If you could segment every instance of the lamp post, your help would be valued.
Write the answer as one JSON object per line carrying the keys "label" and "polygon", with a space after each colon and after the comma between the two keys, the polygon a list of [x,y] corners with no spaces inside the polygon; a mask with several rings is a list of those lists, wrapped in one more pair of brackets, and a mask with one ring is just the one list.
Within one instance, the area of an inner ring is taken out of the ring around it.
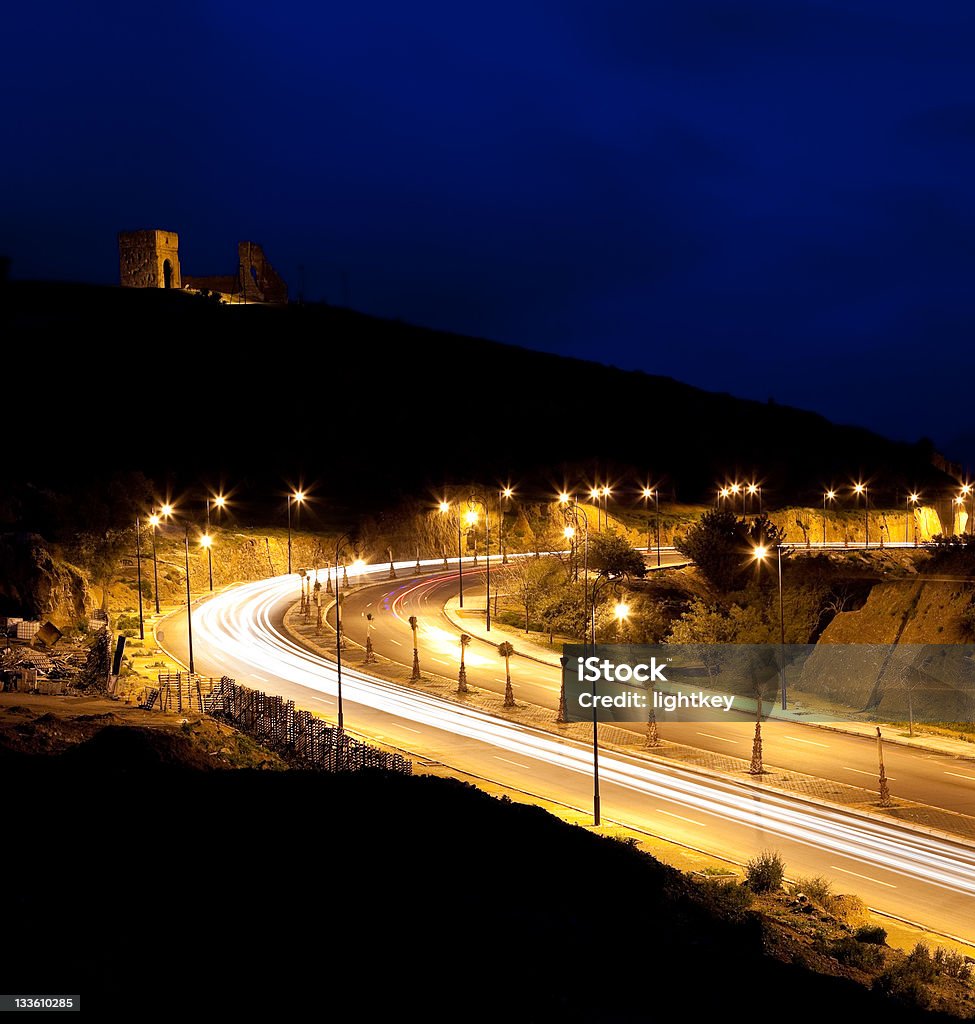
{"label": "lamp post", "polygon": [[562,492],[559,497],[559,503],[562,508],[564,518],[568,527],[570,517],[575,524],[576,531],[581,522],[584,531],[583,614],[583,622],[582,641],[585,645],[589,622],[587,605],[588,591],[588,559],[589,537],[588,517],[582,507],[566,492]]}
{"label": "lamp post", "polygon": [[597,486],[590,489],[589,495],[597,511],[597,532],[601,532],[601,514],[599,501],[600,495],[600,488]]}
{"label": "lamp post", "polygon": [[507,564],[508,560],[506,550],[504,546],[504,513],[505,507],[504,502],[507,502],[512,496],[512,488],[508,486],[503,488],[499,492],[498,516],[499,526],[499,548],[501,553],[502,565]]}
{"label": "lamp post", "polygon": [[[461,518],[458,511],[457,518],[457,536],[459,596],[459,607],[463,609],[463,577],[462,554],[462,531]],[[446,500],[440,502],[439,511],[445,515],[450,512],[451,506]]]}
{"label": "lamp post", "polygon": [[[776,544],[777,558],[778,594],[780,637],[780,652],[781,656],[779,669],[780,673],[781,705],[783,710],[787,710],[787,691],[784,667],[784,649],[785,643],[784,620],[783,582],[782,565],[782,544]],[[765,545],[759,545],[754,548],[753,556],[762,565],[770,552]]]}
{"label": "lamp post", "polygon": [[836,492],[832,489],[827,489],[823,495],[823,545],[825,549],[827,542],[827,502],[833,502],[836,497]]}
{"label": "lamp post", "polygon": [[735,480],[730,486],[732,511],[735,512],[735,499],[740,492],[742,496],[742,512],[744,515],[744,493],[740,484]]}
{"label": "lamp post", "polygon": [[212,594],[213,588],[213,575],[212,552],[212,536],[208,533],[204,533],[200,539],[200,545],[206,549],[208,561],[209,585],[209,589]]}
{"label": "lamp post", "polygon": [[967,524],[968,532],[972,533],[975,526],[975,488],[970,484],[965,483],[962,487],[961,492],[962,499],[961,504],[963,511],[965,507],[964,497],[972,496],[972,513],[969,517]]}
{"label": "lamp post", "polygon": [[562,533],[570,545],[570,564],[569,579],[572,580],[574,575],[576,582],[578,578],[575,549],[575,528],[567,524]]}
{"label": "lamp post", "polygon": [[910,537],[909,526],[911,507],[912,505],[916,506],[920,497],[917,492],[911,492],[907,498],[905,513],[905,543],[910,544]]}
{"label": "lamp post", "polygon": [[288,574],[292,574],[292,519],[291,514],[292,502],[299,506],[303,501],[306,495],[300,489],[288,494],[287,499],[287,513],[288,535],[287,547],[288,555]]}
{"label": "lamp post", "polygon": [[335,549],[336,582],[335,591],[336,637],[337,710],[337,727],[340,734],[344,731],[344,714],[342,688],[342,662],[341,658],[342,638],[341,611],[341,593],[338,578],[338,569],[339,559],[343,542],[351,540],[351,536],[347,533],[339,537],[336,542]]}
{"label": "lamp post", "polygon": [[156,531],[160,521],[160,515],[154,512],[149,517],[149,522],[151,526],[152,548],[154,583],[153,589],[154,591],[155,613],[158,617],[160,613],[159,595],[158,578],[158,567],[156,545]]}
{"label": "lamp post", "polygon": [[753,482],[748,484],[747,489],[747,493],[753,500],[757,493],[759,508],[759,515],[763,515],[763,502],[762,489],[761,485]]}
{"label": "lamp post", "polygon": [[854,485],[853,491],[858,497],[862,494],[864,496],[865,520],[865,547],[869,547],[869,506],[868,489],[865,483],[859,482]]}
{"label": "lamp post", "polygon": [[186,604],[188,647],[189,674],[194,674],[195,670],[193,648],[191,602],[191,590],[190,575],[188,525],[184,529],[184,549],[186,584]]}
{"label": "lamp post", "polygon": [[[659,488],[643,487],[643,497],[646,509],[649,498],[653,498],[655,509],[655,526],[656,544],[657,566],[660,567],[661,563],[660,532],[659,505]],[[650,543],[649,514],[648,517],[648,553],[649,555]]]}
{"label": "lamp post", "polygon": [[[593,725],[593,808],[594,826],[599,826],[601,822],[601,807],[599,779],[598,732],[598,712],[594,698],[592,719]],[[596,632],[595,615],[597,594],[601,582],[604,587],[611,577],[601,575],[593,582],[591,608],[592,649],[595,653],[596,639]],[[595,699],[595,682],[593,688],[593,696]]]}
{"label": "lamp post", "polygon": [[604,510],[604,521],[607,531],[608,529],[608,499],[611,493],[611,489],[608,485],[604,485],[602,489],[602,495]]}
{"label": "lamp post", "polygon": [[141,540],[141,520],[137,514],[135,522],[137,561],[137,577],[139,612],[139,636],[140,640],[144,639],[144,617],[143,608],[142,575]]}
{"label": "lamp post", "polygon": [[475,506],[480,505],[485,511],[485,529],[486,533],[485,542],[486,589],[487,594],[485,620],[485,630],[490,632],[491,626],[490,601],[491,597],[490,584],[490,522],[488,506],[484,500],[472,494],[469,500],[469,515],[472,520],[472,526],[476,525],[477,514]]}

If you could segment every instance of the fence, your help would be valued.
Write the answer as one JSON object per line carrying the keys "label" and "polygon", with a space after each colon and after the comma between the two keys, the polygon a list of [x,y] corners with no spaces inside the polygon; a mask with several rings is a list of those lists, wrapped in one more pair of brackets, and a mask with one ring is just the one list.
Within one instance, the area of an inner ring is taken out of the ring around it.
{"label": "fence", "polygon": [[305,765],[328,771],[357,771],[369,768],[412,775],[412,762],[405,757],[362,743],[304,710],[296,709],[293,701],[238,685],[233,679],[225,676],[214,687],[210,696],[210,712],[228,721],[266,746]]}

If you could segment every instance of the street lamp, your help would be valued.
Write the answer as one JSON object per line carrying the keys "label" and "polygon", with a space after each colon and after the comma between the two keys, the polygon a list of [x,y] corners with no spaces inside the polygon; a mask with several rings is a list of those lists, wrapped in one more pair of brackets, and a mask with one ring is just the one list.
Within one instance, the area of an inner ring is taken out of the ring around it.
{"label": "street lamp", "polygon": [[[485,529],[486,533],[485,542],[486,588],[487,598],[486,602],[485,623],[486,631],[490,632],[491,628],[490,603],[491,594],[490,589],[490,520],[488,507],[486,501],[472,494],[468,502],[469,508],[468,516],[472,526],[476,526],[477,516],[475,505],[480,505],[485,511]],[[476,544],[476,532],[475,534],[475,546]]]}
{"label": "street lamp", "polygon": [[140,640],[144,639],[144,617],[143,608],[142,575],[141,540],[141,518],[137,515],[135,520],[136,540],[137,562],[137,577],[139,612],[139,636]]}
{"label": "street lamp", "polygon": [[[961,491],[962,498],[972,495],[972,513],[967,524],[969,533],[972,533],[975,528],[975,488],[970,484],[967,483],[962,486]],[[964,508],[964,500],[962,504]]]}
{"label": "street lamp", "polygon": [[601,531],[601,517],[599,500],[601,491],[599,487],[596,486],[590,489],[589,495],[597,511],[597,531]]}
{"label": "street lamp", "polygon": [[629,606],[626,602],[618,601],[614,606],[614,616],[617,621],[617,637],[619,637],[623,622],[627,620],[629,616]]}
{"label": "street lamp", "polygon": [[735,505],[734,499],[738,496],[739,493],[742,493],[742,512],[744,515],[744,494],[740,484],[736,481],[730,485],[730,490],[732,497],[732,511],[734,511]]}
{"label": "street lamp", "polygon": [[498,516],[499,524],[499,546],[502,558],[502,564],[507,564],[508,560],[506,551],[504,545],[504,511],[505,507],[504,503],[511,499],[513,492],[511,486],[503,487],[499,492]]}
{"label": "street lamp", "polygon": [[608,531],[608,499],[611,493],[611,488],[608,486],[603,486],[601,492],[603,500],[604,512],[604,523]]}
{"label": "street lamp", "polygon": [[188,643],[188,655],[189,671],[191,675],[195,672],[193,648],[192,626],[190,570],[189,555],[189,527],[184,526],[184,546],[186,589],[186,608]]}
{"label": "street lamp", "polygon": [[836,497],[836,492],[832,489],[827,489],[823,495],[823,545],[825,549],[827,542],[827,502],[832,503]]}
{"label": "street lamp", "polygon": [[[563,531],[564,536],[570,545],[570,569],[569,578],[572,579],[575,568],[575,528],[566,524]],[[576,570],[575,572],[575,578],[578,578]]]}
{"label": "street lamp", "polygon": [[212,553],[212,538],[208,531],[202,535],[200,539],[200,545],[206,549],[208,560],[209,584],[209,589],[212,594],[213,588],[213,576]]}
{"label": "street lamp", "polygon": [[158,617],[160,613],[158,575],[158,568],[156,544],[156,532],[161,520],[161,515],[154,512],[149,516],[149,522],[152,528],[152,550],[153,560],[155,612]]}
{"label": "street lamp", "polygon": [[911,507],[912,503],[916,507],[920,497],[917,492],[911,492],[907,498],[905,514],[905,543],[910,544],[909,525]]}
{"label": "street lamp", "polygon": [[[657,566],[660,567],[661,563],[660,534],[659,505],[659,488],[643,487],[643,498],[646,509],[649,499],[653,498],[655,507],[655,523]],[[648,553],[649,555],[650,543],[649,514],[648,517]]]}
{"label": "street lamp", "polygon": [[[785,644],[784,621],[783,585],[782,564],[782,544],[776,544],[777,558],[778,582],[779,623],[780,629],[780,667],[781,705],[783,710],[787,710],[787,699],[786,680],[784,670],[784,648]],[[766,545],[758,545],[753,550],[753,556],[761,566],[770,553]]]}
{"label": "street lamp", "polygon": [[869,499],[867,485],[861,482],[857,482],[853,488],[854,492],[858,497],[862,494],[864,496],[865,522],[865,547],[869,547]]}
{"label": "street lamp", "polygon": [[305,493],[300,489],[288,494],[287,501],[288,545],[287,543],[288,557],[288,574],[292,574],[292,524],[291,509],[293,501],[296,505],[300,505],[305,499]]}
{"label": "street lamp", "polygon": [[336,665],[337,687],[337,726],[341,741],[341,735],[344,729],[344,715],[342,689],[342,667],[341,654],[342,636],[341,613],[341,594],[338,577],[338,567],[341,548],[343,542],[352,540],[350,534],[346,533],[337,539],[335,547],[335,567],[336,575],[335,598],[336,634]]}
{"label": "street lamp", "polygon": [[[462,554],[462,532],[461,519],[458,511],[457,520],[457,551],[459,590],[459,607],[463,609],[463,577]],[[442,500],[439,506],[440,513],[444,515],[448,514],[451,508],[450,504],[446,500]]]}
{"label": "street lamp", "polygon": [[[753,499],[757,493],[759,506],[759,515],[763,515],[763,502],[761,485],[753,482],[748,484],[747,489],[748,496]],[[753,509],[753,504],[751,506]]]}
{"label": "street lamp", "polygon": [[[567,529],[573,529],[574,535],[581,524],[584,531],[583,616],[583,630],[581,635],[583,644],[585,644],[589,624],[587,603],[588,595],[588,571],[589,521],[585,510],[575,502],[573,498],[563,491],[559,499]],[[575,524],[574,529],[569,522],[570,518]]]}

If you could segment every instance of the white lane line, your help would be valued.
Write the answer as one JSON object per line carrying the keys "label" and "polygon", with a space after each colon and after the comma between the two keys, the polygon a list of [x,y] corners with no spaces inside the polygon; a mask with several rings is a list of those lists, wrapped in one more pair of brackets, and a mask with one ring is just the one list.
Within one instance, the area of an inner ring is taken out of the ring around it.
{"label": "white lane line", "polygon": [[828,749],[830,745],[792,736],[786,736],[783,738],[797,742],[804,743],[809,745],[813,745]]}
{"label": "white lane line", "polygon": [[[860,774],[869,776],[873,778],[877,778],[877,773],[868,771],[861,770],[846,766],[841,766],[846,770]],[[887,781],[897,781],[894,777],[887,776]]]}
{"label": "white lane line", "polygon": [[502,757],[494,755],[495,759],[499,760],[518,767],[528,770],[530,770],[530,766]]}
{"label": "white lane line", "polygon": [[707,827],[706,823],[703,823],[687,817],[671,812],[665,810],[661,808],[655,809],[660,813],[697,825],[701,827]]}
{"label": "white lane line", "polygon": [[266,677],[263,676],[256,673],[252,673],[252,677],[261,681],[266,682],[268,681]]}
{"label": "white lane line", "polygon": [[333,699],[329,698],[318,697],[313,695],[312,699],[331,704],[336,702]]}
{"label": "white lane line", "polygon": [[886,882],[837,866],[830,865],[831,869],[840,871],[865,880],[891,888],[897,888],[896,885]]}
{"label": "white lane line", "polygon": [[724,742],[734,744],[738,744],[740,741],[727,738],[703,732],[699,732],[696,734],[703,736]]}
{"label": "white lane line", "polygon": [[395,727],[418,734],[422,734],[422,731],[420,730],[405,726],[395,722]]}
{"label": "white lane line", "polygon": [[398,646],[402,646],[402,643],[392,638],[388,638],[388,641]]}
{"label": "white lane line", "polygon": [[499,678],[495,677],[495,681],[502,684],[507,684],[507,680],[503,678]]}
{"label": "white lane line", "polygon": [[975,776],[968,775],[947,771],[945,771],[944,774],[956,777],[970,780],[975,781]]}
{"label": "white lane line", "polygon": [[439,659],[435,658],[431,658],[431,661],[443,665],[447,665],[451,664],[446,661]]}
{"label": "white lane line", "polygon": [[367,607],[367,608],[372,606],[372,602],[369,602],[364,606]]}

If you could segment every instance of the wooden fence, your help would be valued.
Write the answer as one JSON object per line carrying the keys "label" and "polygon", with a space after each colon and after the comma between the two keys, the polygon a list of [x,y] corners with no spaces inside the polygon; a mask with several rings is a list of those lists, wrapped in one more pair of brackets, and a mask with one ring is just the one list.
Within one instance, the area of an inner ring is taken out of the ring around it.
{"label": "wooden fence", "polygon": [[238,685],[233,679],[223,676],[210,693],[210,713],[226,720],[264,745],[304,765],[328,771],[357,771],[370,768],[412,775],[412,761],[398,754],[384,751],[355,739],[307,711],[295,708],[293,701]]}

